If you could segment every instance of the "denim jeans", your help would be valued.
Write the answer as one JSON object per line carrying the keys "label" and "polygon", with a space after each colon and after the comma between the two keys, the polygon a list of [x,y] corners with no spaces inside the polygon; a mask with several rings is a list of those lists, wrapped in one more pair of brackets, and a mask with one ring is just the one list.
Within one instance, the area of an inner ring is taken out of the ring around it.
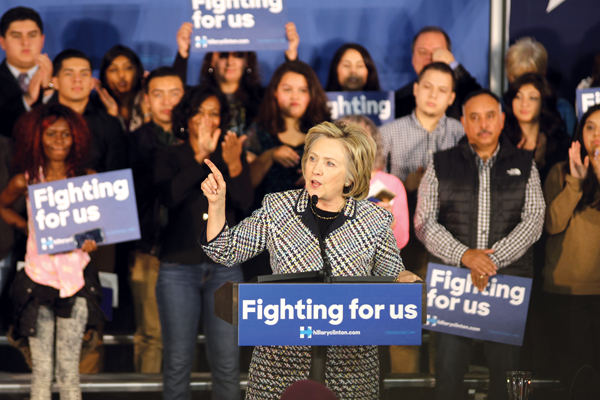
{"label": "denim jeans", "polygon": [[[468,371],[472,350],[472,339],[449,334],[436,332],[437,350],[435,372],[436,383],[435,390],[435,399],[440,400],[464,400],[464,377]],[[520,369],[520,347],[516,346],[489,341],[484,341],[484,347],[485,356],[490,373],[490,378],[488,400],[508,400],[508,392],[506,384],[506,372]]]}
{"label": "denim jeans", "polygon": [[206,351],[212,374],[212,399],[232,400],[240,398],[239,351],[237,336],[237,327],[229,324],[214,315],[214,291],[227,281],[242,282],[243,276],[240,265],[229,268],[216,264],[205,264],[188,265],[169,263],[161,263],[156,290],[163,341],[163,379],[165,400],[187,400],[191,399],[190,388],[190,376],[195,352],[198,324],[202,323],[203,331],[206,337]]}

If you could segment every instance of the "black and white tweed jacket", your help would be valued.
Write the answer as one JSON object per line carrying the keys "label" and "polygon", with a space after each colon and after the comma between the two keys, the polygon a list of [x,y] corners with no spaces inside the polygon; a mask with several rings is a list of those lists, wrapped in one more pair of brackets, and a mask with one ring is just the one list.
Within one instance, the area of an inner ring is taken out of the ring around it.
{"label": "black and white tweed jacket", "polygon": [[[202,243],[205,253],[216,262],[228,266],[233,266],[255,256],[267,248],[271,258],[270,262],[274,274],[280,274],[321,270],[323,266],[317,234],[317,226],[309,206],[309,195],[305,189],[267,194],[260,209],[231,229],[226,223],[220,234],[209,243]],[[393,218],[392,214],[367,200],[359,201],[349,198],[341,214],[333,223],[324,239],[327,254],[329,258],[334,276],[397,276],[404,268],[391,226]]]}

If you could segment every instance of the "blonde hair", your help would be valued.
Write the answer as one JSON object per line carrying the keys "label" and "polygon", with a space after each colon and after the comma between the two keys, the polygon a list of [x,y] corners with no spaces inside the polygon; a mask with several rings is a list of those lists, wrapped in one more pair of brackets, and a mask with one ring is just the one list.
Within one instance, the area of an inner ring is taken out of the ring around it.
{"label": "blonde hair", "polygon": [[312,147],[318,139],[325,137],[325,138],[336,139],[340,140],[345,151],[346,161],[346,181],[351,183],[348,187],[344,187],[342,196],[345,198],[352,197],[358,200],[364,199],[367,195],[369,191],[370,178],[376,151],[376,145],[372,138],[365,134],[364,130],[358,125],[341,122],[331,123],[327,121],[315,126],[309,130],[305,140],[305,147],[304,154],[302,158],[302,171],[305,175],[305,168],[308,157]]}
{"label": "blonde hair", "polygon": [[524,37],[517,40],[508,50],[505,57],[505,64],[506,74],[510,83],[525,73],[529,72],[533,72],[541,74],[545,74],[548,62],[548,54],[544,46],[531,37]]}

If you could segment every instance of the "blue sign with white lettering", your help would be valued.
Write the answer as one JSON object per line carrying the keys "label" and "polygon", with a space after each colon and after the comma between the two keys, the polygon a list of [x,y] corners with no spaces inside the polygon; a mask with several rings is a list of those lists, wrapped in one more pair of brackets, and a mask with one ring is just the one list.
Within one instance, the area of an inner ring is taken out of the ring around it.
{"label": "blue sign with white lettering", "polygon": [[485,290],[481,293],[472,283],[470,269],[454,267],[430,263],[428,267],[427,280],[427,324],[422,327],[428,330],[442,332],[472,338],[492,341],[514,345],[522,345],[530,296],[532,279],[499,274],[491,277]]}
{"label": "blue sign with white lettering", "polygon": [[288,44],[284,27],[288,20],[284,0],[191,0],[191,19],[193,27],[191,51],[247,51],[270,50],[287,50]]}
{"label": "blue sign with white lettering", "polygon": [[591,107],[595,105],[600,104],[600,88],[596,87],[595,88],[581,89],[576,89],[576,107],[577,117],[580,119],[587,110]]}
{"label": "blue sign with white lettering", "polygon": [[357,91],[341,92],[325,92],[329,100],[327,104],[330,107],[332,119],[335,120],[344,116],[355,114],[368,116],[378,126],[393,121],[395,113],[395,99],[393,91],[367,91],[363,92]]}
{"label": "blue sign with white lettering", "polygon": [[71,251],[77,248],[77,243],[89,238],[101,245],[140,239],[140,233],[134,187],[131,169],[94,174],[27,186],[34,221],[35,235],[39,254],[50,254]]}
{"label": "blue sign with white lettering", "polygon": [[407,284],[392,283],[388,284],[239,284],[239,313],[238,318],[240,346],[265,345],[421,345],[421,318],[422,284]]}

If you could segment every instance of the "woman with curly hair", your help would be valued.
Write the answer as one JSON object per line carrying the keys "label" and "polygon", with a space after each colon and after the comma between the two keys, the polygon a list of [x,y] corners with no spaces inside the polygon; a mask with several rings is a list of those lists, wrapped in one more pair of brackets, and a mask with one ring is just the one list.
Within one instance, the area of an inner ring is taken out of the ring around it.
{"label": "woman with curly hair", "polygon": [[506,107],[506,117],[504,131],[511,142],[519,148],[532,151],[543,182],[551,167],[555,164],[566,159],[570,140],[566,133],[556,107],[557,98],[549,84],[543,76],[533,73],[526,73],[512,82],[503,99]]}
{"label": "woman with curly hair", "polygon": [[[30,200],[27,195],[28,185],[59,180],[88,174],[83,165],[88,152],[90,138],[87,126],[82,117],[67,107],[59,104],[49,104],[32,110],[21,118],[15,127],[16,147],[14,162],[16,169],[22,172],[14,176],[0,195],[0,216],[10,225],[28,234],[25,266],[16,277],[11,289],[14,311],[13,336],[28,336],[31,353],[32,369],[31,400],[50,399],[54,368],[62,400],[80,398],[79,377],[79,360],[84,329],[92,313],[98,314],[98,299],[92,296],[92,292],[101,292],[97,277],[88,266],[90,259],[88,253],[98,248],[94,240],[86,240],[81,248],[66,253],[50,254],[38,254]],[[28,220],[23,218],[8,207],[22,196],[26,196]]]}

